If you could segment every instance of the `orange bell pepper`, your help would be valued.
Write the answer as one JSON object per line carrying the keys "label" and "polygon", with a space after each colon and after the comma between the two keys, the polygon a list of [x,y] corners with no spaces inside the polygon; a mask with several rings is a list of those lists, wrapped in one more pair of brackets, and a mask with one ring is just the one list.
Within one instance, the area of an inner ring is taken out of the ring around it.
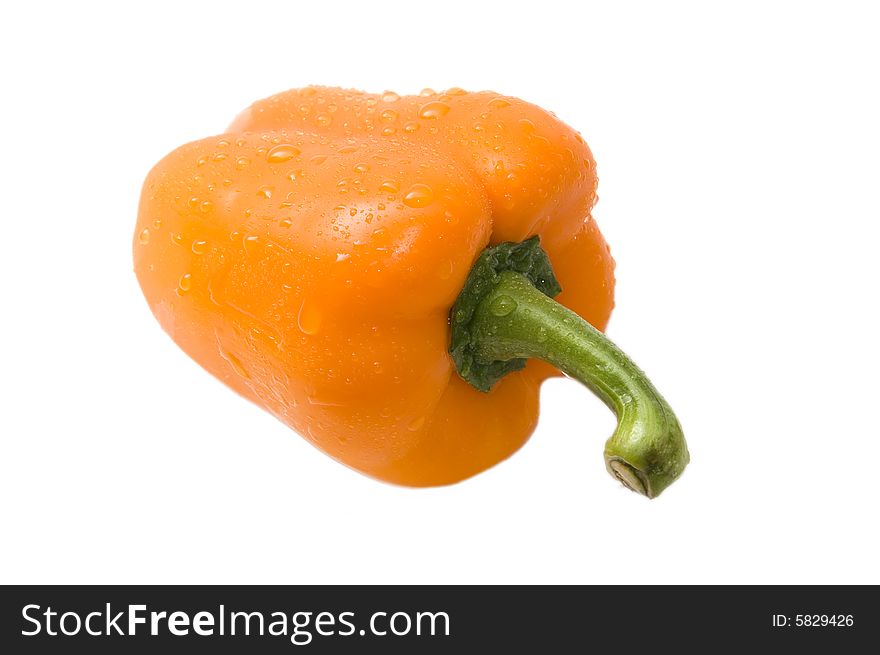
{"label": "orange bell pepper", "polygon": [[588,384],[619,416],[619,426],[605,448],[608,470],[632,489],[653,497],[680,474],[689,459],[679,425],[665,401],[627,358],[602,335],[613,305],[614,262],[590,212],[596,200],[595,162],[582,137],[552,114],[516,98],[458,90],[402,97],[390,92],[376,95],[334,88],[310,87],[279,94],[251,105],[224,134],[183,145],[156,165],[145,181],[134,240],[135,271],[149,306],[167,334],[201,366],[246,398],[263,407],[341,463],[382,480],[413,486],[443,485],[465,479],[508,457],[526,441],[537,423],[539,383],[562,370]]}

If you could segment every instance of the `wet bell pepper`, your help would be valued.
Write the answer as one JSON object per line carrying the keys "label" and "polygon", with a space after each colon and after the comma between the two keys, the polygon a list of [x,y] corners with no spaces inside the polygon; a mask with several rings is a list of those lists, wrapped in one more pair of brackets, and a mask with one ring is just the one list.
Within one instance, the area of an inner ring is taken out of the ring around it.
{"label": "wet bell pepper", "polygon": [[613,306],[614,262],[590,212],[596,200],[595,161],[582,136],[547,111],[512,97],[451,89],[441,94],[427,90],[418,96],[376,95],[334,88],[310,87],[286,92],[255,103],[236,118],[226,133],[186,144],[159,161],[144,183],[133,247],[136,274],[152,312],[172,339],[201,366],[246,398],[263,407],[338,461],[375,478],[403,485],[426,486],[454,483],[492,466],[518,450],[536,427],[539,383],[561,371],[591,387],[618,416],[618,427],[605,446],[606,468],[627,487],[653,498],[680,474],[689,459],[680,425],[666,403],[633,363],[602,334]]}

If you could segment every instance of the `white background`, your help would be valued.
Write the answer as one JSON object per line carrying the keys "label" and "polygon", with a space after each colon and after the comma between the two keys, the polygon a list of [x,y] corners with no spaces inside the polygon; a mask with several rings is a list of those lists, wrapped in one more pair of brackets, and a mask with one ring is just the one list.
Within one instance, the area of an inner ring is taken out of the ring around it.
{"label": "white background", "polygon": [[[880,458],[877,258],[880,227],[880,119],[877,20],[868,3],[607,3],[544,2],[266,3],[4,3],[0,20],[3,90],[0,171],[2,222],[2,393],[0,475],[0,582],[498,583],[880,583],[877,474]],[[604,472],[601,449],[615,422],[603,405],[573,381],[555,380],[543,386],[541,423],[530,442],[514,457],[480,476],[446,489],[413,490],[380,484],[336,464],[267,414],[240,399],[197,367],[166,337],[148,311],[131,270],[131,243],[141,182],[162,155],[187,141],[221,132],[237,112],[259,97],[311,83],[416,93],[424,87],[491,89],[540,104],[583,132],[599,163],[600,201],[595,214],[618,262],[618,294],[609,334],[645,368],[681,417],[693,459],[683,478],[655,502],[627,492]]]}

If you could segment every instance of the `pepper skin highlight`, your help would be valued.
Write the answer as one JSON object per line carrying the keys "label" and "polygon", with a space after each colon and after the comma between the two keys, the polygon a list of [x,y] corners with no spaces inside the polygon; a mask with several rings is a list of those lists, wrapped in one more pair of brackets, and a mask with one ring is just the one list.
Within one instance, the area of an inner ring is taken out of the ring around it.
{"label": "pepper skin highlight", "polygon": [[[595,161],[582,137],[547,111],[512,97],[454,90],[417,96],[376,95],[334,88],[306,87],[259,101],[240,114],[226,133],[184,145],[157,163],[144,184],[133,247],[136,274],[152,312],[175,342],[204,368],[240,394],[269,411],[338,461],[381,480],[412,486],[446,485],[476,474],[514,453],[531,434],[538,418],[538,385],[561,370],[589,384],[618,415],[620,423],[605,458],[610,471],[630,488],[653,497],[680,474],[687,462],[687,449],[673,413],[636,367],[602,335],[613,305],[614,263],[590,212],[596,198]],[[476,280],[471,275],[480,258],[500,246],[545,268],[561,292],[551,301],[549,290],[529,291],[528,271],[502,267]],[[522,342],[540,334],[541,325],[518,330],[510,321],[535,315],[542,304],[548,317],[557,305],[579,329],[554,332],[553,352]],[[462,356],[474,369],[509,369],[480,389],[462,368]],[[454,305],[459,306],[467,286],[473,311],[456,327]],[[501,295],[522,309],[505,314],[491,311]],[[456,351],[451,339],[456,329],[469,345]],[[510,329],[508,341],[492,343],[492,335]],[[577,347],[565,345],[578,332]]]}

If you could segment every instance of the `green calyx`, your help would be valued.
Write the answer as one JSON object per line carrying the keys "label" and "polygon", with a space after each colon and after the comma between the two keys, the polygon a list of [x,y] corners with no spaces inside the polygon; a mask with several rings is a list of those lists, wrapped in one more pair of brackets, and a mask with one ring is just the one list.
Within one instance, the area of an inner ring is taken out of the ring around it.
{"label": "green calyx", "polygon": [[[561,288],[554,274],[548,257],[540,245],[539,236],[534,236],[520,243],[506,242],[485,249],[474,263],[466,282],[450,313],[451,333],[450,353],[460,376],[480,391],[488,392],[497,381],[509,373],[524,368],[527,357],[506,359],[487,359],[478,357],[479,343],[471,329],[471,323],[480,304],[497,285],[503,272],[509,271],[522,275],[540,292],[551,298],[561,293]],[[503,300],[495,311],[504,311]]]}
{"label": "green calyx", "polygon": [[590,388],[617,416],[619,424],[605,446],[605,461],[607,470],[628,488],[651,498],[656,497],[680,475],[689,461],[689,454],[681,427],[672,409],[632,360],[603,334],[570,310],[552,299],[561,289],[536,236],[521,243],[503,243],[485,250],[477,260],[451,313],[452,338],[450,352],[461,377],[481,391],[488,392],[501,377],[524,366],[528,358],[541,358]]}

